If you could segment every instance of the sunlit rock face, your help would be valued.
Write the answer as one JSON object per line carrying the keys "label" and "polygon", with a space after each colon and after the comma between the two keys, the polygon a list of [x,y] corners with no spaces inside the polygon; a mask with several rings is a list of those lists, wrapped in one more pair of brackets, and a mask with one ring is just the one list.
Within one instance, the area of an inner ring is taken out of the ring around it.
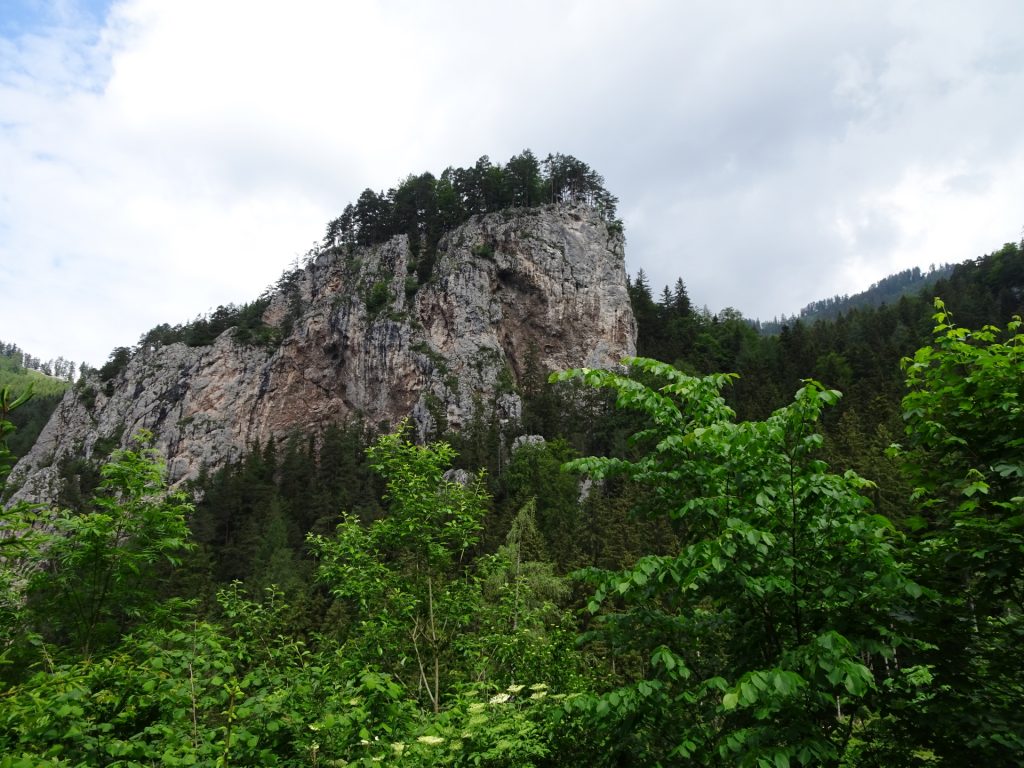
{"label": "sunlit rock face", "polygon": [[635,352],[636,327],[626,288],[623,237],[594,212],[582,207],[552,206],[481,215],[447,234],[440,242],[431,279],[419,286],[415,277],[415,257],[405,235],[373,247],[327,250],[280,284],[263,319],[282,330],[282,343],[269,348],[239,344],[232,328],[207,347],[188,347],[181,343],[137,350],[125,369],[109,383],[95,381],[70,389],[29,454],[14,469],[9,482],[21,499],[53,500],[61,462],[70,457],[89,457],[127,442],[139,429],[149,429],[168,461],[171,482],[180,482],[239,457],[249,446],[298,432],[317,434],[330,424],[358,418],[385,428],[408,416],[422,438],[466,423],[480,404],[496,409],[500,418],[514,426],[522,407],[517,393],[525,375],[580,366],[609,367]]}

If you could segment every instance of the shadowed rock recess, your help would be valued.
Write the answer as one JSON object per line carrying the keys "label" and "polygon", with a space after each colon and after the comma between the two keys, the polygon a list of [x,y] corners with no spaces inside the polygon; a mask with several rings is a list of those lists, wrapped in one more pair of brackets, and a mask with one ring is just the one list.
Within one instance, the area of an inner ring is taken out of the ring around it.
{"label": "shadowed rock recess", "polygon": [[280,330],[280,344],[258,346],[239,343],[236,328],[227,329],[210,346],[140,345],[122,371],[108,382],[88,381],[70,389],[29,454],[18,463],[9,481],[19,499],[55,499],[60,463],[74,457],[97,458],[142,429],[151,430],[168,461],[170,478],[175,483],[195,477],[202,467],[213,469],[241,456],[247,447],[296,432],[316,434],[329,425],[356,418],[385,427],[410,416],[421,438],[466,424],[476,403],[494,405],[502,419],[514,426],[522,405],[516,393],[530,364],[543,371],[579,366],[606,367],[635,352],[636,327],[626,288],[623,237],[596,212],[583,206],[553,205],[540,208],[516,209],[476,217],[441,238],[432,278],[418,286],[408,238],[401,234],[380,245],[323,251],[276,290],[262,318]]}

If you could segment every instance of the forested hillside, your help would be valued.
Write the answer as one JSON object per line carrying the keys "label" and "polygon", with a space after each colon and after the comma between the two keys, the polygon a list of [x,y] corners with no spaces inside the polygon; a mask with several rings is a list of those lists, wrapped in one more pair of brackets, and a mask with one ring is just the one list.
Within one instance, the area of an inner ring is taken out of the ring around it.
{"label": "forested hillside", "polygon": [[804,378],[813,378],[844,393],[842,400],[824,420],[828,457],[864,473],[879,484],[876,500],[886,514],[899,515],[905,495],[898,473],[883,457],[884,449],[901,435],[904,426],[899,404],[905,388],[900,360],[931,341],[933,297],[942,297],[956,321],[970,328],[1001,324],[1024,311],[1024,252],[1018,243],[1009,243],[995,253],[953,266],[947,275],[917,294],[902,296],[893,303],[851,309],[835,318],[806,323],[799,318],[781,327],[778,334],[764,335],[736,311],[727,309],[715,315],[692,308],[682,279],[671,289],[664,287],[656,301],[643,275],[631,282],[631,294],[639,328],[638,353],[673,363],[691,373],[726,371],[740,374],[724,396],[743,418],[763,418],[785,403]]}
{"label": "forested hillside", "polygon": [[430,445],[416,445],[407,428],[380,435],[356,420],[325,432],[257,445],[240,461],[200,476],[188,493],[170,493],[145,434],[95,472],[71,471],[60,514],[19,505],[7,509],[0,581],[0,766],[78,765],[893,766],[1024,764],[1024,671],[1020,654],[1024,559],[1024,336],[1018,323],[1024,297],[1024,250],[1010,243],[988,257],[960,265],[926,293],[763,336],[736,311],[713,314],[693,309],[682,279],[655,298],[642,274],[628,287],[639,327],[638,357],[625,371],[546,371],[534,360],[522,377],[519,434],[481,403],[469,425]]}
{"label": "forested hillside", "polygon": [[74,379],[76,365],[60,357],[54,360],[43,361],[24,351],[14,343],[0,341],[0,389],[6,388],[13,393],[33,392],[33,397],[9,416],[16,431],[8,440],[8,447],[16,457],[22,456],[32,445],[67,388]]}
{"label": "forested hillside", "polygon": [[790,324],[799,319],[806,323],[811,323],[824,319],[834,319],[856,308],[870,308],[893,303],[905,296],[913,296],[923,292],[941,279],[948,277],[954,269],[954,265],[943,265],[937,268],[933,265],[928,271],[922,271],[918,266],[888,276],[873,284],[865,291],[851,295],[838,295],[813,302],[802,308],[797,316],[759,323],[763,333],[778,333],[783,325]]}

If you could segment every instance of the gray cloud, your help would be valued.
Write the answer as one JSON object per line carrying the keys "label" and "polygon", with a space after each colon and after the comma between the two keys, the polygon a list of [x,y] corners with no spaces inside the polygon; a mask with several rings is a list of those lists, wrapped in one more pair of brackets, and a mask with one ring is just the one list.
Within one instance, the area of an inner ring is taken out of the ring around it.
{"label": "gray cloud", "polygon": [[181,322],[222,302],[251,300],[322,233],[323,224],[366,186],[384,190],[408,173],[471,164],[483,153],[500,162],[524,148],[573,153],[605,175],[627,225],[629,269],[645,269],[656,289],[682,276],[695,302],[768,318],[833,293],[854,292],[897,268],[975,257],[1019,233],[1024,192],[1024,140],[1019,131],[1024,92],[1023,8],[1011,0],[967,6],[951,2],[751,3],[661,2],[528,2],[505,6],[473,2],[348,4],[296,2],[284,7],[243,2],[124,0],[104,9],[65,3],[63,12],[0,30],[0,160],[6,175],[0,194],[0,278],[14,296],[0,306],[1,335],[45,357],[61,354],[99,364],[114,345],[130,344],[157,322]]}

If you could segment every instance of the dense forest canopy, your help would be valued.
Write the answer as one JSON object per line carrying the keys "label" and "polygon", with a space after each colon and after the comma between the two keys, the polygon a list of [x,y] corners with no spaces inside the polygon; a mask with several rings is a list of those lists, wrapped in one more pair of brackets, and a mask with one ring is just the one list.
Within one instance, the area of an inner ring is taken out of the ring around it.
{"label": "dense forest canopy", "polygon": [[[766,336],[734,309],[713,314],[692,305],[683,279],[655,294],[643,272],[629,281],[641,355],[619,371],[545,371],[533,360],[516,388],[524,406],[518,424],[500,421],[492,403],[481,401],[467,427],[418,446],[402,428],[380,435],[358,421],[253,447],[245,457],[175,493],[165,486],[162,461],[145,436],[98,467],[67,465],[61,510],[14,505],[4,511],[0,584],[0,766],[143,765],[769,766],[1024,765],[1024,602],[1024,333],[1024,248],[1012,242],[991,255],[956,266],[922,292],[809,323],[797,319]],[[0,400],[0,483],[10,462],[11,418],[29,406],[8,389]],[[429,185],[412,179],[391,197],[412,211]],[[209,337],[226,322],[226,313],[192,332]]]}

